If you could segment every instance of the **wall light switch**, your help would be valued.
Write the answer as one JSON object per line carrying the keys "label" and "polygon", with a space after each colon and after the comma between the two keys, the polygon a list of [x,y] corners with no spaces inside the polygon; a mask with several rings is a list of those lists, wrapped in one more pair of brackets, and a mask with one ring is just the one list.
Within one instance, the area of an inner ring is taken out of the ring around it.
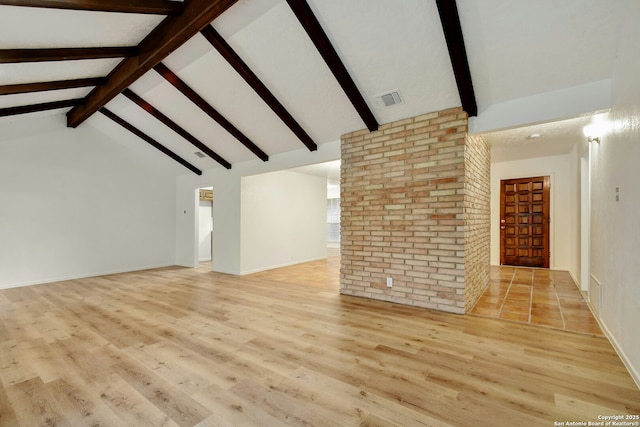
{"label": "wall light switch", "polygon": [[616,202],[619,202],[620,200],[620,188],[618,185],[615,190],[616,190]]}

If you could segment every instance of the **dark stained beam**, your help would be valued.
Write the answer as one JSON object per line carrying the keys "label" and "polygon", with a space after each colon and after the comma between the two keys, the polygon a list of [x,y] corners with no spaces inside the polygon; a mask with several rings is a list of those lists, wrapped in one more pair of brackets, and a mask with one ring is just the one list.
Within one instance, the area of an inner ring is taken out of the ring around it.
{"label": "dark stained beam", "polygon": [[231,164],[207,146],[153,106],[142,98],[129,89],[125,89],[122,94],[128,98],[157,119],[189,142],[200,150],[219,163],[227,169],[231,169]]}
{"label": "dark stained beam", "polygon": [[71,127],[76,127],[156,65],[172,52],[183,44],[235,3],[238,0],[188,0],[186,6],[180,15],[166,17],[138,46],[139,55],[123,60],[110,74],[106,83],[97,87],[85,98],[85,102],[80,106],[73,109],[67,115],[67,124]]}
{"label": "dark stained beam", "polygon": [[190,170],[198,175],[202,175],[202,171],[197,168],[152,138],[109,110],[103,107],[99,111],[107,117],[131,132],[151,145],[166,155],[170,157]]}
{"label": "dark stained beam", "polygon": [[458,11],[455,0],[436,0],[437,6],[455,77],[463,109],[467,113],[469,117],[477,116],[477,105],[470,72]]}
{"label": "dark stained beam", "polygon": [[81,104],[83,100],[81,99],[73,99],[69,100],[65,100],[21,106],[4,108],[0,109],[0,117],[4,117],[9,116],[29,113],[64,108],[73,107]]}
{"label": "dark stained beam", "polygon": [[374,116],[344,65],[308,4],[305,0],[287,0],[288,4],[329,68],[369,130],[373,131],[377,130],[379,126],[377,121]]}
{"label": "dark stained beam", "polygon": [[14,63],[37,62],[75,60],[96,59],[111,58],[132,57],[137,54],[137,47],[94,47],[92,48],[62,48],[40,49],[4,49],[0,50],[0,63]]}
{"label": "dark stained beam", "polygon": [[317,145],[313,140],[269,90],[232,48],[212,26],[208,25],[200,32],[217,50],[235,70],[253,89],[273,111],[306,146],[311,151],[317,151]]}
{"label": "dark stained beam", "polygon": [[18,94],[45,91],[57,90],[92,86],[96,86],[104,83],[107,80],[104,78],[86,78],[80,79],[58,81],[44,82],[20,84],[16,84],[0,86],[0,95]]}
{"label": "dark stained beam", "polygon": [[264,161],[269,161],[268,155],[257,146],[246,136],[224,117],[175,74],[163,64],[159,62],[154,68],[156,71],[192,102],[219,124],[259,158]]}
{"label": "dark stained beam", "polygon": [[173,15],[181,12],[185,3],[166,0],[0,0],[0,5],[43,8],[95,11],[146,14]]}

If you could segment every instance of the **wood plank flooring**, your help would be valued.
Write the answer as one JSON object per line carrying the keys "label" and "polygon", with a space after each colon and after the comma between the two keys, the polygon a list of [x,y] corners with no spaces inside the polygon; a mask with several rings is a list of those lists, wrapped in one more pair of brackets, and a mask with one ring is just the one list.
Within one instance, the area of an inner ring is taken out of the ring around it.
{"label": "wood plank flooring", "polygon": [[238,277],[210,272],[206,266],[196,269],[168,268],[55,283],[0,291],[0,426],[280,426],[447,426],[502,425],[553,426],[555,422],[597,420],[598,415],[640,414],[640,393],[608,341],[603,337],[473,316],[462,316],[340,295],[334,285],[324,286],[318,278],[327,271],[318,263],[294,267],[289,277],[281,271]]}

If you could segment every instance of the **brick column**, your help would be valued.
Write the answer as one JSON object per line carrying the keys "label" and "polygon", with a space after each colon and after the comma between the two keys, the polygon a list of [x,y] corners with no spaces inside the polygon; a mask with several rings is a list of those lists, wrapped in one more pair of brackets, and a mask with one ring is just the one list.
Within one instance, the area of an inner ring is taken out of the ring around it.
{"label": "brick column", "polygon": [[[488,283],[488,245],[486,249],[486,283],[482,284],[484,271],[477,265],[485,260],[477,255],[468,261],[465,257],[465,250],[481,251],[483,246],[471,242],[485,231],[488,244],[488,216],[486,230],[473,222],[473,232],[465,236],[473,211],[464,207],[473,196],[465,197],[465,192],[474,174],[466,174],[467,133],[467,116],[459,107],[383,125],[378,131],[370,133],[365,129],[342,136],[341,221],[341,293],[458,313],[472,305],[465,292],[465,268],[474,268],[474,294]],[[387,276],[393,278],[393,288],[386,287]],[[490,184],[486,175],[486,190],[488,194]]]}
{"label": "brick column", "polygon": [[465,232],[465,310],[469,311],[474,305],[485,289],[490,279],[490,152],[488,144],[482,137],[474,136],[467,136],[465,142],[465,175],[464,208]]}

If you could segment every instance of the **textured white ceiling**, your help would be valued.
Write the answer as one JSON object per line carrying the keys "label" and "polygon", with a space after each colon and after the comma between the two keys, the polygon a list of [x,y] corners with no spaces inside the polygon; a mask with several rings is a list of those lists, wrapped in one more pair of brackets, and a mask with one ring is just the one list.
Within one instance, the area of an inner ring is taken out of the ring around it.
{"label": "textured white ceiling", "polygon": [[[90,77],[100,77],[105,76],[122,60],[117,58],[112,58],[108,59],[76,60],[71,61],[26,63],[20,63],[0,64],[0,85],[11,84],[51,81]],[[0,49],[2,45],[0,40]]]}
{"label": "textured white ceiling", "polygon": [[[569,153],[575,145],[585,139],[581,129],[589,123],[590,117],[578,117],[578,118],[523,127],[484,134],[491,147],[491,162],[500,162],[527,159],[537,157],[544,157],[555,156]],[[537,138],[531,138],[535,134],[541,135]]]}
{"label": "textured white ceiling", "polygon": [[285,0],[239,0],[229,9],[215,20],[218,32],[225,38],[229,38],[239,31],[248,26],[255,20],[259,18],[274,7],[282,3]]}
{"label": "textured white ceiling", "polygon": [[22,48],[102,47],[107,46],[135,46],[165,17],[156,15],[148,15],[49,9],[31,8],[8,6],[0,6],[0,39],[3,49]]}
{"label": "textured white ceiling", "polygon": [[[458,7],[480,113],[497,103],[609,78],[613,70],[621,23],[628,0],[457,0]],[[382,123],[461,105],[434,0],[307,0],[378,121]],[[365,126],[284,0],[240,0],[212,24],[318,144],[335,141],[343,134]],[[165,59],[164,63],[270,156],[305,147],[200,34]],[[136,44],[163,19],[157,16],[101,13],[0,6],[0,48],[119,46]],[[131,86],[134,91],[233,164],[256,157],[152,70]],[[512,130],[488,135],[495,159],[568,151],[581,131],[582,122],[578,119],[537,131],[545,136],[537,140],[522,140],[533,129]],[[0,85],[107,75],[119,63],[118,59],[27,64],[0,64]],[[211,159],[199,159],[192,154],[197,149],[121,95],[108,104],[109,108],[200,168],[220,167]],[[98,113],[89,122],[93,126],[132,147],[138,144],[146,148],[135,149],[140,155],[162,157],[144,143]],[[0,96],[0,108],[83,96],[88,88],[42,94]],[[375,98],[386,91],[399,89],[405,103],[385,109]],[[63,114],[65,110],[36,114],[32,117]],[[524,144],[515,148],[513,140]]]}
{"label": "textured white ceiling", "polygon": [[527,0],[457,0],[460,19],[473,81],[480,112],[495,103],[609,78],[612,74],[619,34],[627,4],[626,0]]}
{"label": "textured white ceiling", "polygon": [[0,108],[37,104],[55,101],[81,98],[87,95],[92,88],[77,88],[75,89],[69,89],[45,92],[37,92],[21,94],[7,95],[0,96]]}
{"label": "textured white ceiling", "polygon": [[309,134],[319,143],[336,140],[343,133],[355,128],[363,128],[364,125],[312,43],[285,2],[281,2],[248,26],[237,32],[227,41],[231,46]]}
{"label": "textured white ceiling", "polygon": [[[202,36],[197,36],[201,41],[209,46],[209,51],[197,61],[182,70],[179,74],[181,78],[212,106],[230,121],[259,147],[268,154],[274,154],[292,150],[301,147],[300,143],[295,136],[226,61]],[[165,63],[172,68],[172,56]],[[249,151],[245,149],[249,157],[253,156]],[[225,139],[227,132],[223,130]]]}
{"label": "textured white ceiling", "polygon": [[[598,121],[608,121],[608,112],[591,115],[587,115],[579,117],[494,132],[487,133],[483,135],[491,146],[491,162],[500,162],[550,156],[562,155],[570,153],[574,146],[586,140],[583,131],[584,127]],[[535,134],[540,136],[537,138],[531,138]]]}
{"label": "textured white ceiling", "polygon": [[[337,1],[315,0],[309,2],[322,26],[365,98],[380,123],[386,123],[404,118],[461,105],[455,82],[442,29],[434,1],[415,0],[391,1],[379,1],[363,0]],[[405,103],[387,108],[375,102],[375,97],[398,88]]]}

